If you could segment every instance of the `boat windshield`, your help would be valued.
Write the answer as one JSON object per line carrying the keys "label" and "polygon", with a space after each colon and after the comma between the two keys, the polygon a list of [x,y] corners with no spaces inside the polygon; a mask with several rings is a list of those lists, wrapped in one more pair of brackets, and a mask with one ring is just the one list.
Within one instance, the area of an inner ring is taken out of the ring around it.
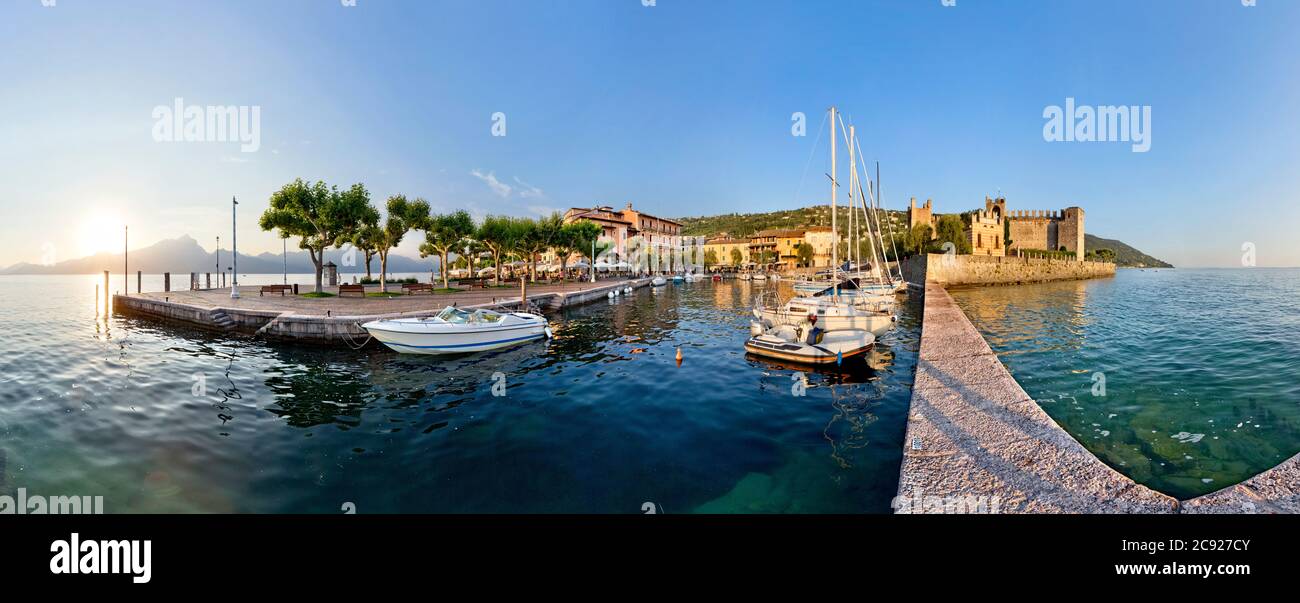
{"label": "boat windshield", "polygon": [[502,315],[498,313],[487,310],[477,310],[473,315],[471,319],[474,322],[497,322],[502,319]]}
{"label": "boat windshield", "polygon": [[469,322],[471,315],[469,312],[453,307],[448,307],[438,314],[438,318],[446,322],[456,324],[463,324]]}

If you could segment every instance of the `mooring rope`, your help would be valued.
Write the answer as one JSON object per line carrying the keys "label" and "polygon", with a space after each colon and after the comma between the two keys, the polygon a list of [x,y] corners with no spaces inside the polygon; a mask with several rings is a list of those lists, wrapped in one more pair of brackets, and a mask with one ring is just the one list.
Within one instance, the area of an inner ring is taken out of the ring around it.
{"label": "mooring rope", "polygon": [[[373,337],[374,336],[367,331],[366,339],[359,344],[355,344],[355,339],[345,330],[340,332],[341,337],[352,350],[359,350],[366,346]],[[360,324],[354,322],[353,325],[364,331]]]}

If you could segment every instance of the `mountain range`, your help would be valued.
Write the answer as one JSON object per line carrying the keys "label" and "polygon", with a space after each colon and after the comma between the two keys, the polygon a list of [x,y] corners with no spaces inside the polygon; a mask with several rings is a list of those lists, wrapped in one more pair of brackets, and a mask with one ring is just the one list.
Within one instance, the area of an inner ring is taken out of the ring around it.
{"label": "mountain range", "polygon": [[[216,272],[216,258],[213,252],[204,249],[191,236],[185,235],[177,238],[161,241],[150,246],[129,252],[129,270],[153,274],[169,272],[174,274]],[[19,263],[0,270],[0,274],[95,274],[104,270],[119,271],[124,267],[122,253],[100,253],[91,256],[45,265],[26,263]],[[289,273],[313,273],[314,269],[307,251],[298,250],[284,255],[268,253],[251,256],[242,253],[238,254],[238,266],[240,274],[278,274],[285,270],[285,261]],[[388,257],[388,271],[392,273],[428,272],[438,264],[435,258],[421,260],[393,254]],[[344,257],[349,249],[326,249],[325,258],[339,266],[339,273],[365,273],[364,258],[359,251],[355,253],[355,266],[345,266]],[[230,267],[231,256],[229,250],[223,250],[221,257],[221,270]],[[380,261],[376,257],[371,259],[371,270],[377,275]]]}

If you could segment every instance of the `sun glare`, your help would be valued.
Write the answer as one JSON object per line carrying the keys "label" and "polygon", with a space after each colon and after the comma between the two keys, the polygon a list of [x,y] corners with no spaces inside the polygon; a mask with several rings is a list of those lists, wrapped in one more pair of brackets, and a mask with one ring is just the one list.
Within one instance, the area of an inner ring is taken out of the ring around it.
{"label": "sun glare", "polygon": [[123,231],[124,223],[119,212],[112,209],[96,208],[87,212],[81,223],[77,235],[76,245],[80,256],[86,256],[101,252],[120,252],[123,247]]}

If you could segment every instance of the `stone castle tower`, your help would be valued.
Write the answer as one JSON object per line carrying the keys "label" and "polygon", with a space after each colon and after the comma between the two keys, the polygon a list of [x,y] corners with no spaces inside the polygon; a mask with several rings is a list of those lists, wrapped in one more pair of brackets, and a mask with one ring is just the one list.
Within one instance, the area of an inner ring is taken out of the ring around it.
{"label": "stone castle tower", "polygon": [[1084,259],[1085,253],[1084,209],[1077,207],[1069,207],[1059,211],[1031,210],[1018,210],[1008,212],[1010,249],[1054,250],[1064,249],[1075,253],[1077,259]]}
{"label": "stone castle tower", "polygon": [[936,235],[935,230],[936,222],[932,207],[932,200],[927,199],[923,206],[917,206],[916,198],[912,196],[908,212],[908,226],[909,230],[913,229],[918,224],[924,224],[931,227],[931,234],[932,238]]}

